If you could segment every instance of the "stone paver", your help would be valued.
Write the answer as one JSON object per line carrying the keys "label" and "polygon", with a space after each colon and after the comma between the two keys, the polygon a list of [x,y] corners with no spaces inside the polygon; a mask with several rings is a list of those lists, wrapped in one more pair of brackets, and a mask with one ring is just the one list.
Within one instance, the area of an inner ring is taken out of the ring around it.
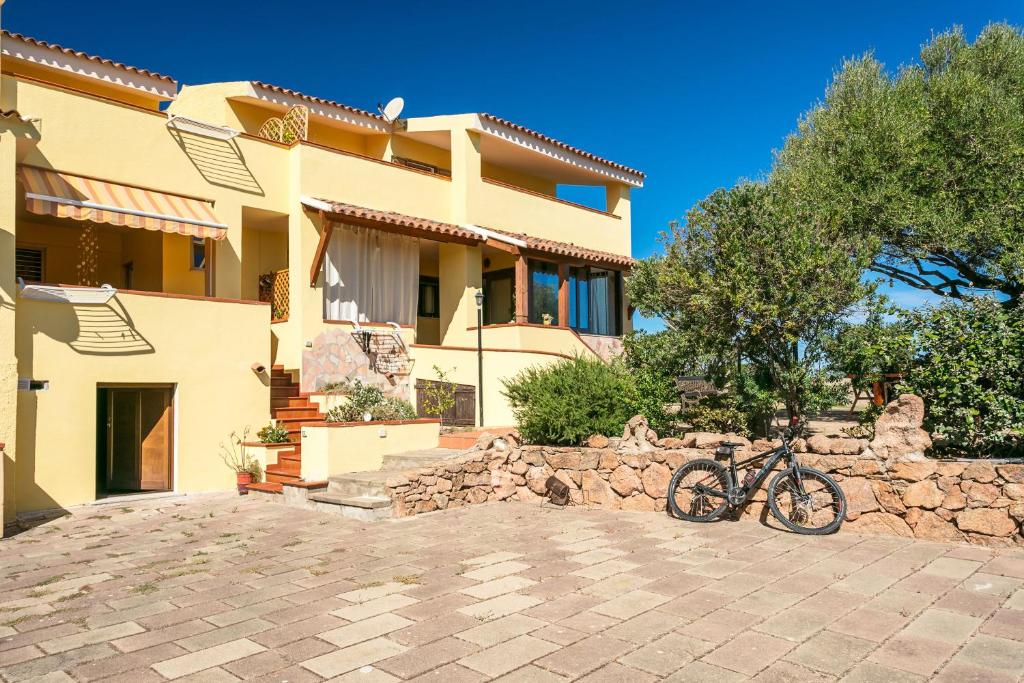
{"label": "stone paver", "polygon": [[430,681],[769,681],[1024,681],[1024,551],[841,533],[830,537],[801,537],[752,522],[689,525],[662,515],[543,508],[522,504],[491,504],[408,519],[367,524],[221,493],[79,509],[0,541],[0,681],[29,681],[272,681],[278,683]]}

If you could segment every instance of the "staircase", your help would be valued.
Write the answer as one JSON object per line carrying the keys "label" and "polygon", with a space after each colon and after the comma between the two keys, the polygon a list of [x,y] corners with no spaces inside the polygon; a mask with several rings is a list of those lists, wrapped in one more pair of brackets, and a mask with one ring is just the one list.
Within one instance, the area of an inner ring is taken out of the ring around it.
{"label": "staircase", "polygon": [[314,501],[319,509],[340,513],[344,516],[370,521],[390,517],[392,501],[388,496],[386,483],[388,478],[404,471],[414,469],[460,455],[462,450],[446,448],[432,448],[384,456],[381,469],[376,471],[350,473],[329,478],[326,490],[309,494],[309,500]]}
{"label": "staircase", "polygon": [[311,402],[308,397],[300,396],[299,386],[290,373],[285,371],[283,366],[273,366],[271,373],[271,414],[277,425],[287,429],[290,441],[294,444],[291,449],[279,451],[276,464],[267,464],[264,483],[248,485],[250,490],[272,493],[282,493],[284,484],[297,484],[301,482],[301,429],[304,424],[322,422],[325,416],[320,412],[317,404]]}

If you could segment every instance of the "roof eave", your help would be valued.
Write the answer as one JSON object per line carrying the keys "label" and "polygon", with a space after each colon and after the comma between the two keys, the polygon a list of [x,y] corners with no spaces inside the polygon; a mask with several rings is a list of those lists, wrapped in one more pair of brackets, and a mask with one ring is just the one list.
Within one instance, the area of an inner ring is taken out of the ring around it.
{"label": "roof eave", "polygon": [[641,172],[572,147],[542,134],[486,113],[476,115],[475,129],[482,133],[493,136],[533,152],[607,178],[638,188],[643,187],[645,175]]}
{"label": "roof eave", "polygon": [[380,133],[391,133],[391,126],[380,117],[369,112],[335,102],[311,96],[289,89],[257,81],[250,81],[253,96],[262,101],[287,108],[300,104],[309,108],[311,115],[322,117],[340,123],[366,129]]}
{"label": "roof eave", "polygon": [[175,79],[157,73],[123,64],[18,34],[3,31],[0,41],[0,54],[7,59],[14,59],[45,68],[101,82],[109,86],[130,91],[137,95],[143,95],[159,101],[174,100],[178,85]]}

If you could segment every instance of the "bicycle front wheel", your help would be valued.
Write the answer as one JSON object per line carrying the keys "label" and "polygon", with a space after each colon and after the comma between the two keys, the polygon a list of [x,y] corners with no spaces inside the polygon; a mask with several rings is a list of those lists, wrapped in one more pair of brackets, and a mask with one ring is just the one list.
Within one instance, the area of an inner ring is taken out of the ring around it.
{"label": "bicycle front wheel", "polygon": [[687,521],[702,522],[712,521],[721,516],[727,507],[727,500],[725,496],[731,487],[731,481],[727,470],[721,463],[708,459],[698,459],[685,464],[676,471],[671,480],[668,491],[668,506],[674,516]]}
{"label": "bicycle front wheel", "polygon": [[798,473],[791,469],[784,470],[774,477],[768,488],[768,502],[771,512],[784,526],[797,533],[811,535],[823,535],[835,532],[841,525],[846,513],[846,500],[841,488],[833,479],[824,473],[814,469],[801,467]]}

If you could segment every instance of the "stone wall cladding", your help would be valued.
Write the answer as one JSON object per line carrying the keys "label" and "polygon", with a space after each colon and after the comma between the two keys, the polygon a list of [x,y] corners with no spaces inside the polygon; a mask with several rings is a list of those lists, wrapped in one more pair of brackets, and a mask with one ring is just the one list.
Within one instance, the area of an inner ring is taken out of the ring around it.
{"label": "stone wall cladding", "polygon": [[[394,476],[387,481],[396,517],[485,502],[512,500],[540,504],[546,493],[545,481],[553,475],[570,487],[570,504],[623,510],[665,512],[668,486],[673,472],[684,463],[697,458],[715,458],[714,449],[724,440],[749,443],[737,453],[738,458],[774,447],[778,442],[748,440],[732,435],[693,432],[682,439],[658,439],[643,417],[631,419],[622,438],[592,437],[586,446],[569,448],[520,444],[517,432],[483,435],[474,449],[457,458]],[[1024,519],[1024,463],[987,460],[930,460],[918,449],[922,443],[919,420],[908,420],[894,407],[893,429],[883,433],[885,457],[875,453],[876,440],[811,436],[794,444],[803,465],[825,471],[842,486],[848,501],[847,520],[842,529],[861,533],[894,535],[940,541],[958,541],[993,546],[1024,545],[1021,524]],[[743,510],[743,514],[769,519],[764,484]],[[911,411],[915,402],[903,402]]]}
{"label": "stone wall cladding", "polygon": [[349,329],[327,329],[318,335],[312,342],[312,347],[303,350],[300,390],[306,393],[315,392],[328,383],[358,380],[365,384],[377,386],[385,395],[409,400],[411,393],[410,379],[405,375],[394,375],[390,378],[373,370],[370,359],[353,337]]}

